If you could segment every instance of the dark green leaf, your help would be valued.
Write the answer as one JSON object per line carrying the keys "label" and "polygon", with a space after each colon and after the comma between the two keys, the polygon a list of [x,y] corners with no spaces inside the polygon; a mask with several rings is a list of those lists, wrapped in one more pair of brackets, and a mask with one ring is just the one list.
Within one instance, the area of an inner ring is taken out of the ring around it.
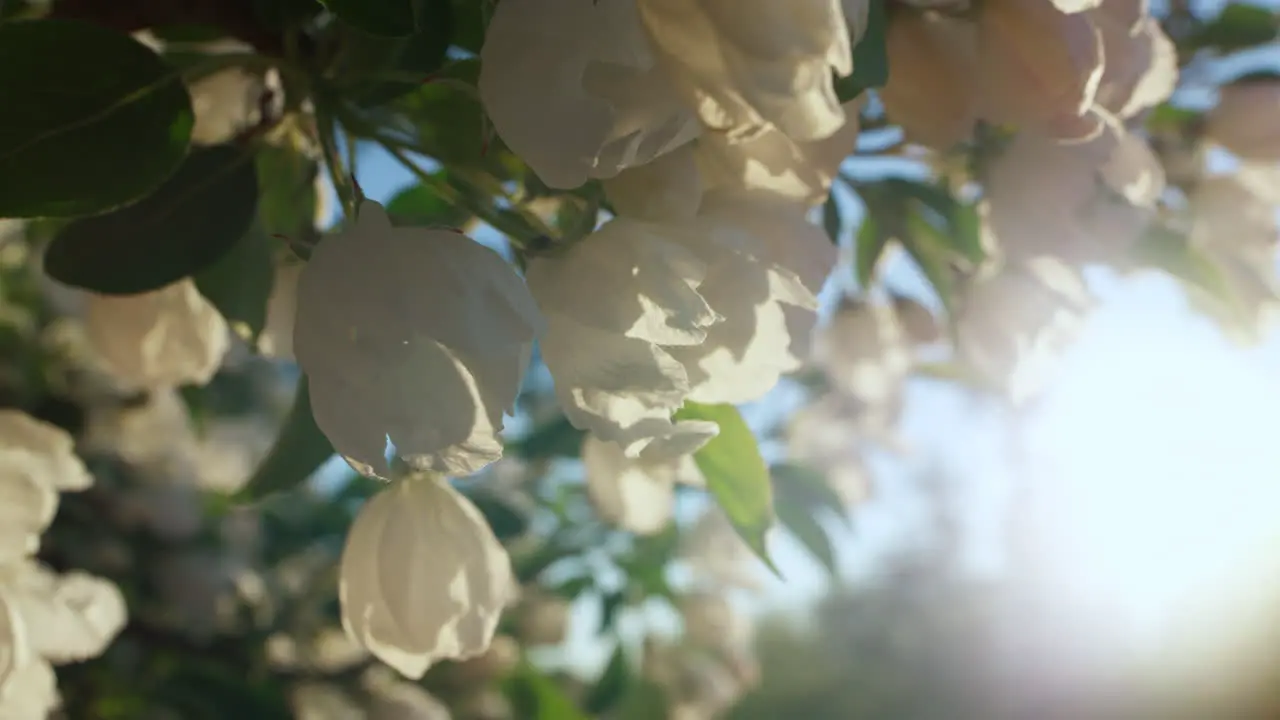
{"label": "dark green leaf", "polygon": [[831,192],[824,204],[823,211],[823,225],[824,229],[833,243],[838,244],[842,225],[840,209],[834,192]]}
{"label": "dark green leaf", "polygon": [[515,715],[523,720],[588,720],[588,716],[581,712],[564,691],[555,681],[543,675],[535,668],[529,664],[525,664],[504,682],[506,692],[514,707]]}
{"label": "dark green leaf", "polygon": [[613,720],[651,720],[670,717],[671,711],[667,697],[661,686],[650,680],[642,678],[631,684],[624,696],[615,715]]}
{"label": "dark green leaf", "polygon": [[453,0],[454,8],[455,28],[452,40],[454,45],[474,54],[479,54],[483,43],[487,19],[483,11],[485,5],[483,1],[469,0]]}
{"label": "dark green leaf", "polygon": [[509,503],[489,492],[477,492],[469,495],[471,501],[483,515],[498,539],[504,541],[523,535],[528,527],[528,518],[521,512]]}
{"label": "dark green leaf", "polygon": [[321,0],[331,11],[344,21],[371,34],[389,37],[402,37],[426,30],[429,26],[432,17],[430,8],[431,0]]}
{"label": "dark green leaf", "polygon": [[855,98],[867,89],[883,87],[887,81],[889,74],[889,68],[886,38],[887,25],[886,0],[869,0],[868,23],[865,32],[853,50],[853,72],[848,76],[835,79],[835,87],[838,98],[843,103]]}
{"label": "dark green leaf", "polygon": [[314,160],[293,149],[267,144],[258,150],[255,159],[260,190],[258,214],[267,235],[278,235],[291,240],[299,240],[306,231],[313,227],[318,201],[315,182],[320,167]]}
{"label": "dark green leaf", "polygon": [[611,629],[616,621],[618,612],[626,606],[626,596],[625,592],[618,591],[605,594],[602,599],[602,610],[600,627],[602,632]]}
{"label": "dark green leaf", "polygon": [[887,246],[891,236],[882,229],[868,208],[855,239],[855,248],[856,262],[855,266],[856,278],[860,288],[869,288],[874,278],[876,267]]}
{"label": "dark green leaf", "polygon": [[333,447],[316,424],[312,414],[307,377],[299,378],[293,405],[283,424],[272,448],[235,498],[240,502],[251,502],[281,491],[291,490],[306,480],[334,455]]}
{"label": "dark green leaf", "polygon": [[1189,49],[1196,50],[1210,47],[1220,51],[1227,52],[1244,49],[1269,42],[1277,37],[1277,23],[1275,14],[1267,8],[1255,5],[1236,3],[1231,3],[1226,5],[1220,15],[1193,34],[1185,43]]}
{"label": "dark green leaf", "polygon": [[267,306],[274,280],[274,265],[271,241],[257,223],[219,260],[196,274],[195,281],[198,289],[219,311],[228,320],[239,335],[250,342],[254,342],[265,325]]}
{"label": "dark green leaf", "polygon": [[193,151],[177,172],[151,195],[137,203],[104,215],[77,220],[62,230],[47,249],[44,266],[50,275],[63,283],[105,294],[134,294],[154,290],[201,271],[226,255],[248,230],[254,217],[258,199],[256,171],[242,151],[231,146],[213,146]]}
{"label": "dark green leaf", "polygon": [[776,502],[781,503],[783,499],[810,512],[828,511],[848,522],[848,511],[840,497],[831,487],[826,478],[821,472],[805,466],[793,463],[779,463],[771,468]]}
{"label": "dark green leaf", "polygon": [[833,576],[839,573],[831,541],[811,510],[787,497],[780,497],[776,504],[778,516],[782,524],[823,566]]}
{"label": "dark green leaf", "polygon": [[577,429],[562,415],[545,422],[534,430],[530,435],[512,444],[511,449],[516,455],[528,460],[536,460],[557,457],[575,457],[579,456],[584,435],[584,431]]}
{"label": "dark green leaf", "polygon": [[79,21],[33,20],[0,24],[0,105],[4,114],[0,139],[0,217],[80,216],[93,214],[124,206],[144,196],[174,173],[184,158],[194,120],[190,100],[180,77],[153,52],[127,35]]}
{"label": "dark green leaf", "polygon": [[[450,0],[426,0],[425,7],[429,20],[423,30],[401,38],[387,38],[369,34],[357,28],[344,28],[342,35],[344,47],[338,72],[338,86],[344,90],[344,94],[361,106],[370,107],[384,104],[422,85],[445,61],[453,23],[453,7]],[[412,80],[406,80],[404,76],[418,76]]]}
{"label": "dark green leaf", "polygon": [[[439,192],[432,188],[421,184],[416,184],[401,190],[386,204],[386,212],[398,223],[417,225],[436,225],[450,227],[460,227],[470,219],[470,213],[454,206],[442,198]],[[441,181],[445,171],[440,171]]]}
{"label": "dark green leaf", "polygon": [[323,8],[319,0],[252,0],[253,10],[260,25],[275,30],[283,30],[297,26],[314,18]]}
{"label": "dark green leaf", "polygon": [[589,691],[582,707],[588,713],[594,716],[610,711],[621,700],[627,688],[630,674],[624,648],[620,642],[599,678]]}
{"label": "dark green leaf", "polygon": [[736,408],[730,404],[708,405],[686,402],[683,408],[674,415],[677,420],[702,420],[716,422],[720,429],[719,434],[694,455],[695,462],[707,481],[707,487],[737,532],[754,552],[776,573],[766,547],[766,536],[773,523],[772,490],[768,468],[760,454],[756,439]]}
{"label": "dark green leaf", "polygon": [[929,222],[918,212],[911,212],[906,219],[906,231],[900,239],[904,248],[928,280],[941,301],[950,313],[953,308],[956,278],[952,263],[954,255],[947,236]]}
{"label": "dark green leaf", "polygon": [[434,80],[397,99],[394,104],[414,125],[417,131],[417,143],[427,155],[453,167],[481,169],[501,179],[512,178],[513,162],[518,168],[518,162],[512,160],[499,139],[492,131],[475,90],[479,72],[479,60],[469,59],[450,63],[437,73]]}

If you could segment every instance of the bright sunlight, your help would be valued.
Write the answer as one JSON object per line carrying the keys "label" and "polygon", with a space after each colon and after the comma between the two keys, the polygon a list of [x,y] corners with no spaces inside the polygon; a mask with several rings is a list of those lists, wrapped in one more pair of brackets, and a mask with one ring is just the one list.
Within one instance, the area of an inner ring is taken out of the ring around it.
{"label": "bright sunlight", "polygon": [[1063,609],[1062,621],[1147,659],[1193,656],[1249,633],[1266,605],[1275,605],[1280,567],[1280,376],[1273,353],[1243,350],[1221,336],[1210,324],[1183,310],[1163,283],[1143,281],[1125,289],[1095,317],[1067,359],[1061,375],[1026,427],[1031,481],[1034,485],[1038,559],[1044,585]]}

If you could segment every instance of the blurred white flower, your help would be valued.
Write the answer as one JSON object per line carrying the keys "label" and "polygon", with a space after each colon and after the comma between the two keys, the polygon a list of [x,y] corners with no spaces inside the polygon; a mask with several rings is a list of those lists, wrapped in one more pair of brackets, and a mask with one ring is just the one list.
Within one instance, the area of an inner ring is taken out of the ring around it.
{"label": "blurred white flower", "polygon": [[872,407],[884,406],[899,394],[914,362],[912,346],[891,304],[878,302],[847,299],[818,331],[814,339],[814,359],[836,389]]}
{"label": "blurred white flower", "polygon": [[970,137],[976,124],[979,96],[975,23],[932,13],[903,12],[888,25],[886,40],[888,59],[893,71],[879,94],[889,118],[902,126],[907,139],[931,147],[944,150]]}
{"label": "blurred white flower", "polygon": [[225,557],[212,550],[169,551],[150,566],[150,579],[164,603],[170,622],[188,636],[202,640],[210,638],[219,630],[234,597],[235,587],[230,565]]}
{"label": "blurred white flower", "polygon": [[191,135],[191,143],[199,145],[211,145],[232,141],[238,134],[255,126],[263,120],[263,110],[282,107],[283,92],[277,71],[271,70],[265,76],[239,68],[231,68],[213,73],[192,83],[189,88],[195,120]]}
{"label": "blurred white flower", "polygon": [[364,711],[353,697],[338,686],[314,681],[306,681],[295,686],[290,693],[290,704],[293,711],[295,720],[354,720],[366,717]]}
{"label": "blurred white flower", "polygon": [[493,687],[480,687],[473,689],[462,696],[454,706],[459,717],[468,720],[518,720],[511,702],[501,690]]}
{"label": "blurred white flower", "polygon": [[895,294],[891,297],[891,302],[899,323],[905,332],[908,339],[919,345],[927,345],[937,342],[942,339],[942,329],[934,313],[918,301],[908,296]]}
{"label": "blurred white flower", "polygon": [[868,427],[866,409],[858,407],[840,395],[830,394],[796,412],[787,430],[788,448],[791,458],[824,473],[827,484],[845,505],[851,507],[867,500],[872,492],[871,478],[863,458],[864,446],[863,441],[873,439],[878,428]]}
{"label": "blurred white flower", "polygon": [[759,590],[763,588],[760,572],[761,564],[752,551],[738,535],[720,507],[711,507],[698,517],[681,537],[680,555],[693,571],[698,585],[713,588],[739,588],[747,590]]}
{"label": "blurred white flower", "polygon": [[819,204],[827,199],[832,183],[842,163],[855,149],[859,132],[859,113],[867,97],[861,94],[859,98],[842,105],[846,118],[843,125],[828,137],[813,141],[795,141],[771,125],[751,139],[734,139],[727,133],[705,132],[698,141],[696,155],[706,189],[722,188],[752,190],[766,190],[807,205]]}
{"label": "blurred white flower", "polygon": [[98,402],[89,407],[86,427],[82,440],[85,447],[95,452],[112,454],[132,465],[141,467],[165,462],[186,455],[197,442],[188,406],[175,388],[164,388],[149,392],[140,402]]}
{"label": "blurred white flower", "polygon": [[87,301],[85,322],[87,338],[107,371],[130,389],[148,389],[207,383],[217,370],[230,346],[230,331],[226,322],[213,305],[201,295],[192,280],[187,278],[155,291],[135,295],[117,296],[90,294]]}
{"label": "blurred white flower", "polygon": [[7,682],[0,685],[0,720],[41,720],[47,717],[61,702],[57,689],[57,679],[53,668],[48,661],[38,658],[33,658],[14,669]]}
{"label": "blurred white flower", "polygon": [[1280,318],[1280,281],[1276,272],[1277,249],[1280,245],[1280,228],[1276,221],[1274,204],[1238,177],[1217,176],[1205,179],[1198,183],[1190,199],[1193,224],[1190,239],[1192,245],[1204,252],[1223,272],[1228,284],[1252,319],[1255,330],[1260,332]]}
{"label": "blurred white flower", "polygon": [[486,29],[478,87],[481,98],[499,136],[552,188],[575,188],[591,178],[609,178],[628,167],[641,165],[691,140],[700,129],[692,113],[685,109],[658,66],[641,26],[634,0],[589,3],[580,0],[506,0],[496,8]]}
{"label": "blurred white flower", "polygon": [[1095,99],[1096,103],[1121,118],[1129,118],[1168,99],[1176,88],[1179,72],[1176,46],[1164,32],[1157,19],[1148,14],[1145,0],[1108,0],[1088,13],[1101,35],[1105,60],[1105,65]]}
{"label": "blurred white flower", "polygon": [[654,534],[662,530],[672,518],[674,507],[674,492],[677,482],[699,488],[706,483],[690,454],[650,459],[642,452],[638,458],[629,458],[620,445],[588,435],[584,440],[581,453],[588,494],[596,510],[602,519],[622,529],[642,535]]}
{"label": "blurred white flower", "polygon": [[844,77],[852,72],[852,45],[858,38],[851,38],[840,0],[792,0],[782,5],[770,0],[636,0],[645,29],[669,78],[708,129],[747,139],[771,125],[798,142],[826,138],[843,126],[846,117],[833,88],[832,72]]}
{"label": "blurred white flower", "polygon": [[283,360],[293,360],[293,337],[297,303],[298,282],[305,264],[300,262],[281,262],[276,267],[272,290],[268,301],[265,324],[258,338],[258,350],[266,356]]}
{"label": "blurred white flower", "polygon": [[9,451],[24,451],[30,454],[30,461],[39,465],[41,473],[54,488],[64,491],[75,491],[84,489],[92,485],[93,479],[81,460],[74,454],[74,441],[70,434],[58,427],[16,410],[0,408],[0,456]]}
{"label": "blurred white flower", "polygon": [[988,379],[1006,388],[1015,402],[1028,398],[1042,387],[1068,343],[1074,339],[1091,304],[1088,292],[1078,274],[1068,266],[1049,258],[1040,259],[1009,267],[976,280],[963,292],[955,323],[960,352],[976,370]]}
{"label": "blurred white flower", "polygon": [[24,667],[32,662],[32,652],[27,639],[27,631],[22,619],[18,613],[16,604],[10,600],[6,594],[0,592],[0,707],[3,707],[3,698],[5,693],[12,685],[11,681],[21,674]]}
{"label": "blurred white flower", "polygon": [[724,190],[707,192],[693,232],[677,235],[686,248],[700,258],[708,270],[697,291],[723,320],[708,328],[705,340],[698,345],[672,348],[670,354],[684,365],[690,384],[687,398],[700,403],[742,403],[758,399],[774,387],[782,374],[797,369],[808,356],[817,307],[817,295],[836,261],[837,251],[822,229],[809,222],[801,205],[772,193]]}
{"label": "blurred white flower", "polygon": [[15,610],[26,630],[26,640],[33,652],[45,660],[54,663],[78,662],[100,655],[122,629],[128,617],[124,597],[114,583],[80,572],[70,572],[60,576],[30,560],[0,570],[0,592]]}
{"label": "blurred white flower", "polygon": [[344,629],[376,656],[408,677],[419,678],[438,660],[470,658],[484,652],[492,640],[500,614],[514,590],[510,560],[479,510],[445,481],[434,476],[410,476],[396,481],[365,504],[352,524],[342,556],[339,591]]}
{"label": "blurred white flower", "polygon": [[367,475],[386,476],[390,469],[384,456],[389,438],[402,458],[417,468],[455,475],[470,474],[501,457],[503,411],[512,408],[541,320],[525,285],[497,253],[450,230],[393,227],[382,206],[366,200],[355,226],[325,239],[314,250],[299,279],[294,348],[300,367],[307,375],[315,421],[353,468]]}
{"label": "blurred white flower", "polygon": [[755,628],[751,618],[740,610],[722,593],[703,591],[695,591],[682,596],[678,603],[687,641],[695,646],[718,653],[722,651],[732,654],[750,651],[754,640]]}
{"label": "blurred white flower", "polygon": [[1280,129],[1273,120],[1280,107],[1280,82],[1273,80],[1245,80],[1220,87],[1218,103],[1206,115],[1206,137],[1244,159],[1271,162],[1280,161]]}
{"label": "blurred white flower", "polygon": [[368,720],[451,720],[451,714],[446,706],[420,686],[402,681],[379,686],[371,692],[372,696],[366,708]]}
{"label": "blurred white flower", "polygon": [[570,603],[565,598],[545,592],[527,592],[515,609],[520,639],[525,645],[558,645],[566,639],[569,623]]}
{"label": "blurred white flower", "polygon": [[606,440],[621,443],[632,457],[657,440],[688,435],[710,438],[716,433],[703,422],[672,423],[671,414],[682,405],[691,385],[684,366],[670,354],[674,348],[704,342],[708,327],[720,319],[697,291],[709,268],[674,236],[690,230],[685,225],[657,224],[618,217],[576,244],[557,253],[531,258],[526,269],[529,288],[547,319],[547,331],[541,342],[542,356],[555,381],[556,393],[571,423]]}

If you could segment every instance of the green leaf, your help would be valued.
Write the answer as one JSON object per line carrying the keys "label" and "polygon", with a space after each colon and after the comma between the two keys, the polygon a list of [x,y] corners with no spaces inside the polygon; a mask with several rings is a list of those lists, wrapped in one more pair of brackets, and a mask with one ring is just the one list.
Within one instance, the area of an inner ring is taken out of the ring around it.
{"label": "green leaf", "polygon": [[148,48],[124,34],[83,22],[59,20],[30,20],[0,24],[0,105],[4,114],[0,138],[0,217],[82,216],[103,212],[137,201],[174,173],[185,156],[194,119],[189,97],[177,73]]}
{"label": "green leaf", "polygon": [[827,534],[810,510],[786,497],[781,497],[776,504],[777,512],[782,525],[813,555],[832,576],[837,575],[838,571],[834,549]]}
{"label": "green leaf", "polygon": [[883,231],[882,227],[872,215],[868,206],[868,211],[865,215],[855,240],[855,251],[856,261],[855,266],[856,278],[860,288],[869,288],[874,278],[876,267],[891,238],[889,233]]}
{"label": "green leaf", "polygon": [[468,494],[468,497],[485,518],[497,538],[501,541],[506,541],[523,535],[528,528],[529,522],[528,518],[511,504],[491,492],[481,491]]}
{"label": "green leaf", "polygon": [[154,290],[201,271],[223,257],[247,232],[254,217],[258,199],[256,169],[240,149],[225,145],[195,149],[172,177],[143,201],[107,214],[78,220],[60,231],[45,253],[45,268],[50,275],[63,283],[105,294],[134,294]]}
{"label": "green leaf", "polygon": [[[372,35],[357,28],[347,27],[341,30],[343,50],[340,56],[341,63],[335,70],[338,78],[336,82],[345,96],[364,108],[382,105],[415,89],[427,81],[429,75],[439,69],[446,60],[453,23],[453,7],[450,0],[425,0],[426,24],[422,30],[402,38],[389,38]],[[404,76],[416,76],[410,81]]]}
{"label": "green leaf", "polygon": [[509,179],[514,176],[513,167],[518,168],[519,163],[513,159],[490,127],[475,88],[479,72],[478,60],[468,59],[451,63],[437,73],[434,80],[397,99],[393,105],[413,123],[417,131],[417,143],[426,155],[452,167],[482,169],[500,179]]}
{"label": "green leaf", "polygon": [[949,313],[953,311],[956,279],[952,264],[954,253],[946,236],[928,221],[918,212],[911,212],[906,219],[906,231],[900,239],[904,248],[925,276]]}
{"label": "green leaf", "polygon": [[775,497],[778,503],[785,499],[811,512],[828,511],[839,517],[849,525],[848,509],[843,503],[838,493],[834,491],[823,474],[815,469],[794,463],[778,463],[771,468]]}
{"label": "green leaf", "polygon": [[716,422],[720,429],[719,434],[694,455],[695,462],[707,481],[707,487],[737,532],[752,550],[776,573],[766,547],[766,536],[773,523],[772,490],[768,468],[760,454],[756,439],[736,408],[730,404],[709,405],[687,402],[675,415],[675,420],[700,420]]}
{"label": "green leaf", "polygon": [[579,457],[585,432],[575,427],[562,415],[545,422],[524,438],[511,444],[510,450],[525,460],[538,460],[559,457]]}
{"label": "green leaf", "polygon": [[626,656],[623,645],[619,643],[600,677],[589,691],[583,704],[583,710],[594,716],[607,712],[616,706],[622,698],[627,688],[630,675]]}
{"label": "green leaf", "polygon": [[270,451],[256,469],[253,475],[236,496],[237,502],[252,502],[278,492],[291,490],[306,480],[335,454],[333,447],[316,424],[312,414],[307,377],[303,376],[298,381],[293,405]]}
{"label": "green leaf", "polygon": [[838,244],[842,225],[841,213],[834,192],[831,192],[824,204],[823,209],[823,227],[833,244]]}
{"label": "green leaf", "polygon": [[883,87],[887,82],[889,74],[889,67],[886,38],[887,26],[886,0],[869,0],[867,29],[853,50],[853,72],[848,76],[835,79],[834,83],[838,99],[843,103],[854,99],[867,89]]}
{"label": "green leaf", "polygon": [[504,682],[504,688],[515,709],[515,716],[525,720],[588,720],[588,716],[579,710],[562,688],[531,665],[526,663]]}
{"label": "green leaf", "polygon": [[431,16],[430,8],[431,0],[321,0],[325,6],[342,20],[370,34],[388,37],[403,37],[427,29]]}
{"label": "green leaf", "polygon": [[626,607],[627,594],[622,591],[616,591],[605,594],[602,598],[601,605],[602,609],[600,627],[601,633],[612,628],[616,621],[619,611]]}
{"label": "green leaf", "polygon": [[273,246],[260,224],[256,222],[245,235],[221,259],[197,273],[195,277],[197,288],[218,310],[240,336],[251,343],[256,341],[266,322],[267,308],[274,280]]}
{"label": "green leaf", "polygon": [[264,230],[268,235],[278,235],[288,239],[297,240],[313,227],[318,202],[315,181],[320,168],[315,161],[294,149],[273,145],[265,145],[256,152],[255,161],[260,190],[259,197],[258,214]]}
{"label": "green leaf", "polygon": [[[398,223],[417,225],[435,225],[451,227],[460,227],[472,217],[469,212],[456,207],[441,197],[440,193],[430,187],[419,183],[405,188],[396,194],[386,205],[386,212]],[[440,176],[443,183],[445,171],[440,171],[435,175]]]}
{"label": "green leaf", "polygon": [[1189,50],[1197,50],[1211,47],[1220,51],[1227,52],[1244,49],[1269,42],[1276,38],[1278,26],[1275,14],[1269,9],[1256,5],[1237,3],[1231,3],[1226,5],[1219,16],[1202,27],[1184,42]]}

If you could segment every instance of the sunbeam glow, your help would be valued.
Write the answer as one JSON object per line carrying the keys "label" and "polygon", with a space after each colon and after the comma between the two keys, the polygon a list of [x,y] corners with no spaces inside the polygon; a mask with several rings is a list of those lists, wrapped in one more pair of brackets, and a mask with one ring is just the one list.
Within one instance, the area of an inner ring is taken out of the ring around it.
{"label": "sunbeam glow", "polygon": [[1036,550],[1042,581],[1070,621],[1110,645],[1148,658],[1219,646],[1226,637],[1240,634],[1264,604],[1276,605],[1280,555],[1280,368],[1269,366],[1261,355],[1232,346],[1207,325],[1180,313],[1154,311],[1145,302],[1140,309],[1105,311],[1094,318],[1028,429],[1030,481],[1035,483]]}

